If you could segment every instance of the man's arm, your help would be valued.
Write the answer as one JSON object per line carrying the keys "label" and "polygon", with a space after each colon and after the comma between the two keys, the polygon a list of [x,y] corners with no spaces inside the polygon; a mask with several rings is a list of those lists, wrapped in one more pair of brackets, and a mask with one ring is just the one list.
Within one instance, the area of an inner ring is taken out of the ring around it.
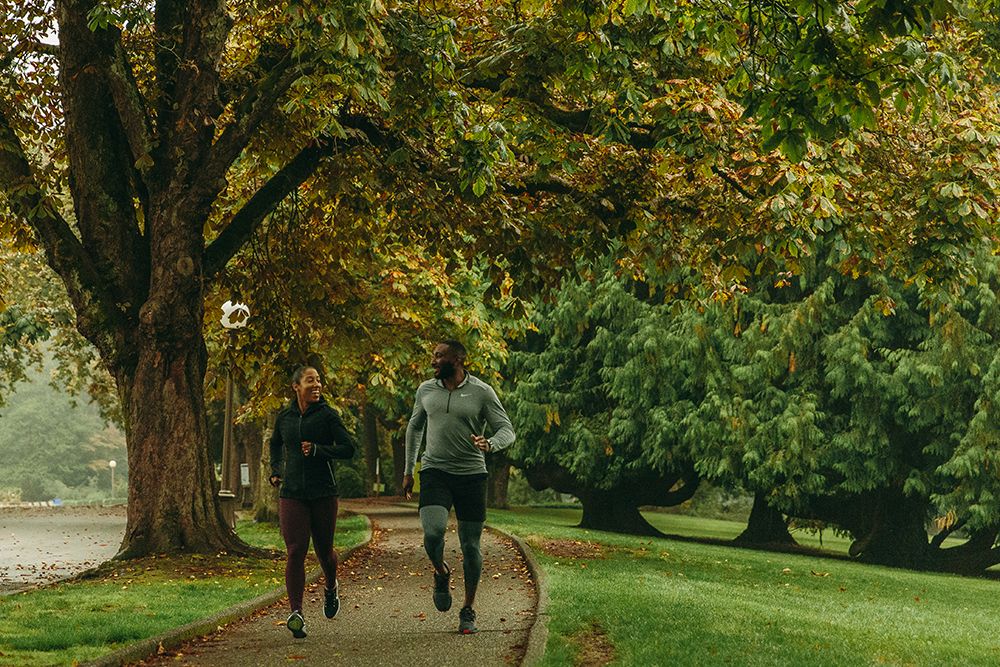
{"label": "man's arm", "polygon": [[416,393],[412,414],[407,424],[405,439],[405,460],[404,475],[412,476],[426,423],[427,415],[422,404],[421,390],[419,387]]}
{"label": "man's arm", "polygon": [[484,414],[486,421],[493,433],[488,439],[490,447],[488,451],[499,451],[512,445],[516,438],[512,424],[495,391],[488,384],[485,388],[486,394],[484,409]]}

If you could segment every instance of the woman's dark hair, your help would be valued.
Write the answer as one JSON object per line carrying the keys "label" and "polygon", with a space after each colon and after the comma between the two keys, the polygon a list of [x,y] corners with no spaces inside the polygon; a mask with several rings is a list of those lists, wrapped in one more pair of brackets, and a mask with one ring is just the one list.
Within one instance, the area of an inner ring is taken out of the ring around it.
{"label": "woman's dark hair", "polygon": [[292,384],[299,384],[302,378],[306,371],[311,369],[316,370],[313,366],[304,365],[296,368],[293,373],[291,377]]}

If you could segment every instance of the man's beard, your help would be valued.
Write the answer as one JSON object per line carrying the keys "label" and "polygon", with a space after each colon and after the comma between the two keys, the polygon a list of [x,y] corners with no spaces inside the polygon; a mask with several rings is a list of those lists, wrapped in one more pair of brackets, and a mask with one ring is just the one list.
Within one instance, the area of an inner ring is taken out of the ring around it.
{"label": "man's beard", "polygon": [[456,368],[454,364],[450,362],[442,362],[438,367],[435,373],[435,379],[443,379],[451,377],[455,374]]}

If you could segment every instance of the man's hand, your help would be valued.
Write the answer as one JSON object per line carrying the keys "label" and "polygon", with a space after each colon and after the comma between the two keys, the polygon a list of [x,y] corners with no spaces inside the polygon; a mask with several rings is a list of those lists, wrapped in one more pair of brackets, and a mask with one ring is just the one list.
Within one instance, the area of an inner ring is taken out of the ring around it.
{"label": "man's hand", "polygon": [[489,441],[485,436],[473,434],[471,437],[475,446],[479,449],[484,452],[489,452],[491,449],[491,445]]}
{"label": "man's hand", "polygon": [[276,488],[280,486],[282,478],[277,475],[271,475],[268,480],[271,486],[276,487]]}
{"label": "man's hand", "polygon": [[301,445],[302,451],[304,456],[309,456],[313,454],[315,450],[315,444],[311,442],[307,441],[302,441]]}
{"label": "man's hand", "polygon": [[411,475],[404,475],[403,480],[402,486],[405,497],[408,501],[412,496],[412,492],[414,485],[414,477]]}

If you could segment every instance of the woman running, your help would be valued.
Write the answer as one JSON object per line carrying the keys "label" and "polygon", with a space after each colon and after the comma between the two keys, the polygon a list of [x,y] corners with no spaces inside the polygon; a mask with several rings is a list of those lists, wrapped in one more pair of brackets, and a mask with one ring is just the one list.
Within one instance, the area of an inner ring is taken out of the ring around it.
{"label": "woman running", "polygon": [[350,459],[355,453],[355,446],[338,413],[326,403],[321,394],[323,384],[316,368],[304,366],[295,370],[292,377],[292,387],[296,395],[292,402],[278,414],[270,442],[271,471],[270,484],[279,488],[279,522],[287,553],[285,581],[291,612],[286,624],[295,638],[306,638],[305,623],[302,609],[305,581],[305,562],[311,535],[315,551],[325,575],[324,615],[328,618],[336,617],[340,604],[337,579],[337,554],[333,547],[338,504],[333,459]]}

